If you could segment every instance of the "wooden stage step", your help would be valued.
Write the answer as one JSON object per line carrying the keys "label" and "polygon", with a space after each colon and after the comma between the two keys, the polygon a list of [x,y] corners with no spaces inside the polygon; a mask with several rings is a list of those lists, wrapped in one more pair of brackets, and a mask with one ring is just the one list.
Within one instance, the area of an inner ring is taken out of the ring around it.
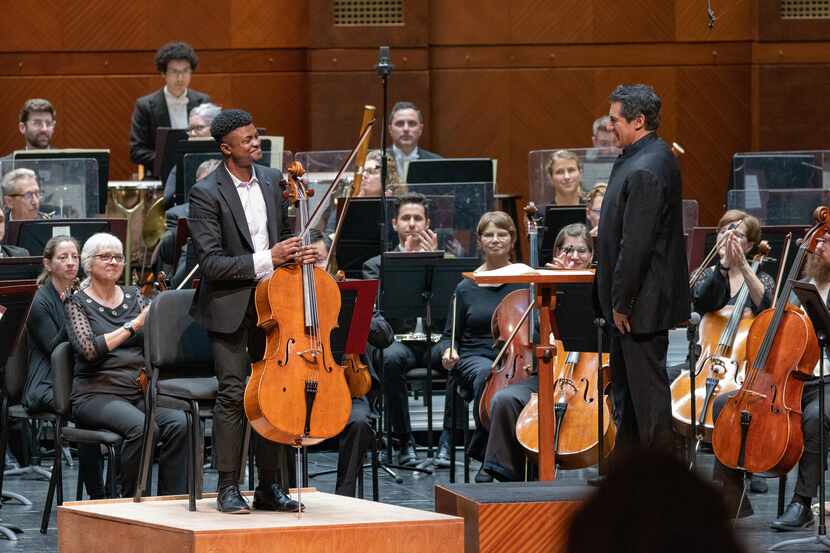
{"label": "wooden stage step", "polygon": [[145,498],[140,504],[127,499],[68,502],[58,509],[58,550],[62,553],[203,553],[232,552],[261,553],[277,551],[304,553],[323,551],[374,553],[453,553],[463,551],[464,525],[462,518],[319,492],[312,488],[302,492],[302,500],[307,509],[299,519],[297,514],[254,511],[248,515],[230,515],[219,513],[215,508],[215,494],[207,494],[197,503],[198,512],[187,511],[187,496]]}
{"label": "wooden stage step", "polygon": [[596,489],[580,482],[555,481],[476,484],[438,484],[434,486],[435,511],[465,518],[465,553],[557,553],[566,551],[568,531],[571,517]]}

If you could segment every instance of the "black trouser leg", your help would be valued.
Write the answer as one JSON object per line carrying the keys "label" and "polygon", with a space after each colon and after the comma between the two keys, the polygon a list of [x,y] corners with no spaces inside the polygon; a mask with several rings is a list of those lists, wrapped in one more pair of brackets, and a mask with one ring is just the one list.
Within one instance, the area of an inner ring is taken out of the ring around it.
{"label": "black trouser leg", "polygon": [[[821,477],[819,473],[820,467],[818,456],[819,450],[820,432],[823,425],[825,433],[825,438],[830,430],[830,419],[825,415],[824,424],[820,425],[819,398],[819,387],[812,385],[804,388],[802,400],[802,424],[804,439],[804,450],[798,465],[798,474],[795,489],[795,493],[805,498],[816,498],[819,482]],[[825,402],[830,402],[828,395],[830,388],[825,391]]]}
{"label": "black trouser leg", "polygon": [[516,438],[516,423],[522,410],[528,403],[532,394],[538,390],[538,378],[534,376],[523,382],[509,386],[497,392],[493,398],[491,406],[490,429],[484,456],[484,467],[501,480],[508,481],[517,481],[523,479],[525,456],[524,450]]}
{"label": "black trouser leg", "polygon": [[668,339],[667,331],[650,334],[632,334],[622,335],[612,329],[611,351],[612,387],[618,430],[615,451],[621,453],[627,448],[638,445],[648,448],[661,448],[670,453],[673,449],[674,441],[671,414],[671,398],[666,366]]}
{"label": "black trouser leg", "polygon": [[356,492],[356,480],[358,475],[362,470],[364,458],[372,439],[371,409],[367,398],[353,398],[351,414],[346,426],[339,436],[338,451],[337,476],[335,494],[354,497]]}
{"label": "black trouser leg", "polygon": [[414,352],[408,347],[398,342],[396,342],[383,350],[383,383],[384,397],[393,435],[399,438],[402,446],[411,441],[412,433],[409,409],[406,376],[407,371],[415,367],[417,362]]}

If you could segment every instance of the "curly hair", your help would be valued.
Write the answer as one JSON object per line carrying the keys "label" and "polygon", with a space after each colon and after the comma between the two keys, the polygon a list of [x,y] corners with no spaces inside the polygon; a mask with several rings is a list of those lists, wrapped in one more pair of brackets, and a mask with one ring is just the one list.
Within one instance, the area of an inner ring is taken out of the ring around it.
{"label": "curly hair", "polygon": [[653,131],[659,128],[661,121],[660,113],[662,102],[652,86],[641,84],[633,84],[629,85],[621,84],[615,88],[609,97],[609,102],[621,102],[621,115],[629,122],[641,114],[644,116],[646,130]]}
{"label": "curly hair", "polygon": [[162,73],[166,73],[169,62],[175,60],[185,60],[189,62],[191,70],[195,70],[198,64],[198,57],[195,51],[191,45],[185,42],[176,41],[167,43],[160,47],[155,54],[155,62],[157,70]]}
{"label": "curly hair", "polygon": [[210,131],[211,135],[217,143],[221,143],[228,134],[239,128],[252,124],[253,120],[251,114],[243,110],[235,109],[227,109],[221,111],[213,120],[211,124]]}

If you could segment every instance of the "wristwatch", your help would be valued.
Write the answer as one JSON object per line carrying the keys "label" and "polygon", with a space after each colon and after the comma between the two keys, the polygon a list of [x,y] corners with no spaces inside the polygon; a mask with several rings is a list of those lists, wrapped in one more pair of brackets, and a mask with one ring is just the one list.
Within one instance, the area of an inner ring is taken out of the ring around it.
{"label": "wristwatch", "polygon": [[132,321],[127,321],[129,322],[124,323],[122,327],[126,330],[127,330],[130,336],[131,337],[135,335],[136,333],[135,328],[134,330]]}

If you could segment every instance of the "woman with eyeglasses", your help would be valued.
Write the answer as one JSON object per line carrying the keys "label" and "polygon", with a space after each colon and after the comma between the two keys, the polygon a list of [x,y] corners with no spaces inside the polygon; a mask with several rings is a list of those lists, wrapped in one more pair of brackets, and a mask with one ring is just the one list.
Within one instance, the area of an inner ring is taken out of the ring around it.
{"label": "woman with eyeglasses", "polygon": [[[23,394],[22,403],[30,411],[53,411],[55,406],[52,382],[51,354],[60,343],[68,340],[65,312],[63,303],[76,279],[80,263],[78,241],[68,236],[56,236],[48,241],[43,252],[43,270],[37,280],[39,286],[32,303],[27,323],[29,359],[29,368]],[[90,498],[97,499],[105,497],[105,489],[102,479],[103,459],[97,445],[79,444],[79,471]]]}
{"label": "woman with eyeglasses", "polygon": [[[475,478],[476,482],[490,482],[495,478],[501,481],[518,481],[524,478],[525,452],[516,437],[516,424],[520,414],[530,400],[532,393],[538,392],[538,377],[534,375],[527,379],[499,390],[492,399],[490,429],[482,466]],[[555,238],[553,261],[546,266],[562,270],[579,270],[589,268],[593,257],[593,242],[584,224],[578,223],[564,227]]]}
{"label": "woman with eyeglasses", "polygon": [[[382,156],[380,150],[372,150],[368,154],[364,163],[361,187],[357,195],[359,197],[380,197],[382,194],[381,171],[381,164]],[[387,196],[399,196],[407,191],[406,185],[400,182],[400,177],[397,172],[397,166],[394,159],[388,159],[387,166]]]}
{"label": "woman with eyeglasses", "polygon": [[[75,421],[85,427],[107,429],[122,436],[120,484],[122,496],[129,497],[134,494],[138,476],[144,428],[144,388],[145,384],[142,328],[149,308],[136,287],[122,287],[117,284],[125,268],[122,242],[112,234],[98,233],[88,239],[81,253],[81,263],[88,277],[88,285],[68,298],[65,305],[68,322],[68,335],[76,355],[75,372],[72,395],[72,413]],[[158,494],[163,495],[186,493],[187,428],[184,411],[158,408],[155,418],[157,434],[162,445],[159,451]]]}

